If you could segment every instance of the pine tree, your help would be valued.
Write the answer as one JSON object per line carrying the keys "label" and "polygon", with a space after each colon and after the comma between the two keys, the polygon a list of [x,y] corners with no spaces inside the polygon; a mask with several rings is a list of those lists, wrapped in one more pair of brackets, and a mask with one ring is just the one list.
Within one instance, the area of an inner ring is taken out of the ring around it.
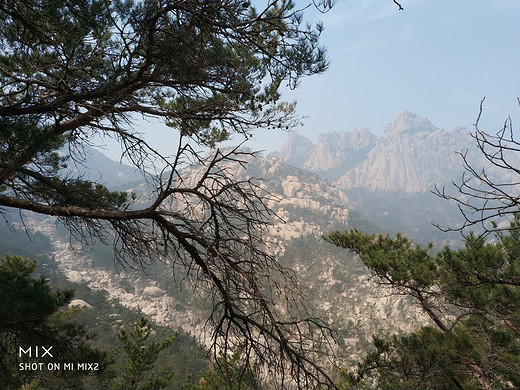
{"label": "pine tree", "polygon": [[497,232],[493,241],[486,241],[483,236],[468,235],[464,248],[456,250],[447,247],[437,253],[432,253],[432,246],[418,247],[399,234],[395,237],[367,235],[357,231],[331,233],[325,238],[331,243],[358,253],[360,258],[381,284],[391,286],[397,293],[411,295],[417,304],[432,319],[432,324],[406,336],[394,336],[389,340],[374,337],[374,351],[368,354],[355,372],[342,371],[343,381],[341,385],[346,389],[376,388],[381,389],[472,389],[519,388],[520,381],[520,213],[516,212],[507,231]]}
{"label": "pine tree", "polygon": [[262,388],[253,371],[247,367],[241,359],[242,350],[238,350],[228,359],[224,359],[222,356],[218,358],[211,368],[205,372],[197,383],[190,383],[183,386],[182,390],[261,390]]}
{"label": "pine tree", "polygon": [[123,354],[121,361],[116,370],[121,374],[113,380],[111,386],[112,390],[154,390],[163,389],[167,387],[175,372],[171,371],[162,373],[155,373],[154,367],[160,352],[169,347],[176,340],[176,335],[165,339],[161,341],[149,341],[150,336],[152,336],[152,324],[149,320],[142,316],[134,325],[133,330],[129,333],[125,328],[121,329],[118,336]]}
{"label": "pine tree", "polygon": [[[40,389],[82,389],[84,372],[62,370],[63,363],[97,362],[99,370],[95,373],[101,374],[108,363],[105,354],[89,346],[86,330],[73,321],[74,311],[63,311],[62,307],[70,302],[74,294],[72,289],[53,289],[48,279],[34,276],[36,262],[17,256],[7,255],[0,258],[0,389],[19,389],[22,385]],[[40,359],[29,358],[27,354],[20,354],[19,348],[27,350],[42,346],[53,351]],[[20,369],[21,363],[45,363],[44,369],[33,370]],[[48,371],[46,363],[57,363],[61,369]]]}
{"label": "pine tree", "polygon": [[[288,0],[270,1],[260,8],[248,1],[180,0],[91,0],[7,0],[0,3],[0,214],[9,209],[27,211],[58,217],[77,239],[112,241],[117,260],[139,268],[159,259],[185,271],[198,284],[194,292],[206,291],[213,308],[207,324],[214,326],[214,349],[232,349],[242,345],[263,364],[291,370],[304,385],[332,382],[308,354],[309,338],[327,333],[326,325],[316,322],[300,305],[286,306],[300,320],[289,322],[276,317],[278,302],[298,302],[292,299],[279,299],[280,294],[288,296],[297,290],[294,278],[266,249],[265,240],[272,214],[268,206],[268,198],[257,179],[238,180],[232,173],[231,164],[245,165],[254,153],[238,148],[208,150],[234,135],[247,139],[255,131],[294,126],[300,122],[295,113],[295,103],[281,101],[281,89],[286,86],[295,88],[302,78],[324,72],[328,65],[324,49],[318,44],[323,24],[307,24],[295,2]],[[85,178],[66,165],[85,164],[85,146],[91,146],[100,136],[118,140],[123,157],[141,173],[151,187],[145,202],[125,192],[109,190],[103,180]],[[161,122],[171,129],[171,137],[179,142],[177,147],[161,154],[135,125],[137,118]],[[314,3],[321,11],[331,8],[333,1],[321,0]],[[323,332],[304,331],[310,328],[321,328]],[[184,167],[195,166],[191,174]]]}

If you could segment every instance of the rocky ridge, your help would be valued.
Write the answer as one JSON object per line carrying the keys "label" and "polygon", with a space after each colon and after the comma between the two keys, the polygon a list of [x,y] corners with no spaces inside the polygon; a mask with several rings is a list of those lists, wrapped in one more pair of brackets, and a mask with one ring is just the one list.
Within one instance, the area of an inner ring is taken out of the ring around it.
{"label": "rocky ridge", "polygon": [[[239,164],[229,167],[228,172],[238,179],[246,176],[261,177],[260,186],[273,196],[268,201],[268,205],[278,217],[273,220],[268,233],[270,242],[274,242],[272,249],[281,262],[295,271],[308,294],[306,299],[319,315],[326,317],[340,331],[340,342],[343,352],[348,351],[349,359],[355,360],[375,332],[409,331],[424,323],[428,320],[420,315],[416,307],[402,297],[391,296],[389,289],[378,288],[357,258],[324,242],[320,236],[332,230],[353,227],[350,202],[343,192],[331,186],[315,175],[290,166],[279,158],[250,158],[247,170]],[[64,274],[72,281],[86,283],[94,289],[107,291],[110,298],[117,299],[125,306],[139,310],[159,323],[176,328],[180,327],[199,335],[204,343],[203,327],[207,316],[207,308],[194,298],[187,301],[185,296],[177,295],[178,288],[169,288],[176,283],[173,278],[166,284],[131,271],[95,266],[87,254],[71,249],[67,237],[60,236],[56,231],[54,221],[47,218],[45,223],[39,222],[32,224],[31,228],[41,231],[51,238],[54,246],[54,256]],[[132,186],[132,191],[144,191],[145,185]],[[196,178],[196,174],[192,173],[186,177]]]}
{"label": "rocky ridge", "polygon": [[386,132],[371,150],[363,162],[339,178],[336,183],[338,188],[346,190],[356,188],[364,188],[370,191],[402,191],[406,193],[422,193],[432,190],[436,184],[442,186],[457,178],[460,173],[461,159],[457,153],[462,151],[472,142],[469,133],[464,129],[456,129],[450,133],[441,129],[412,132],[404,132]]}
{"label": "rocky ridge", "polygon": [[[457,153],[472,147],[473,141],[469,132],[463,128],[456,128],[450,132],[436,127],[428,120],[405,110],[396,116],[394,120],[388,124],[382,136],[378,137],[365,128],[360,131],[327,133],[320,135],[316,144],[311,147],[307,145],[307,158],[298,166],[333,180],[337,188],[344,190],[362,188],[372,191],[402,191],[409,194],[429,192],[435,184],[443,185],[457,178],[461,167],[461,158]],[[281,158],[290,163],[298,162],[300,157],[285,152],[293,149],[290,144],[297,138],[299,144],[303,143],[302,136],[291,136],[287,141],[280,153]]]}
{"label": "rocky ridge", "polygon": [[[455,127],[450,131],[439,128],[427,119],[407,111],[398,114],[386,127],[381,136],[375,136],[367,129],[350,132],[333,132],[320,135],[315,145],[300,135],[290,134],[279,156],[287,162],[314,173],[328,180],[332,186],[345,192],[355,208],[383,231],[401,232],[413,240],[423,244],[433,241],[441,245],[461,245],[461,237],[457,232],[445,233],[436,227],[455,228],[463,225],[463,217],[455,204],[433,194],[436,187],[453,196],[458,196],[458,190],[452,183],[461,183],[465,163],[462,156],[466,157],[466,163],[478,172],[485,168],[486,175],[497,183],[504,183],[510,192],[518,191],[514,185],[517,181],[514,170],[498,168],[489,162],[479,149],[473,134],[461,127]],[[291,146],[293,141],[300,145],[306,145],[305,156],[294,154],[298,149]],[[520,159],[514,154],[507,154],[508,161],[515,166],[520,166]],[[477,188],[480,184],[476,180],[469,183]]]}

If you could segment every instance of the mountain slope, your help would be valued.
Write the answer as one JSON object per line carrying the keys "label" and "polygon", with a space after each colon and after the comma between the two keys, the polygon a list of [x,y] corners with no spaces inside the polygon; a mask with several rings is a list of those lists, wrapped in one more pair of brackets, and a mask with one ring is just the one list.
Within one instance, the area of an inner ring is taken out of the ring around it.
{"label": "mountain slope", "polygon": [[[451,132],[437,128],[428,120],[405,110],[396,116],[394,120],[387,126],[382,136],[378,137],[374,135],[367,129],[350,132],[337,132],[321,134],[316,144],[311,147],[306,142],[305,159],[295,153],[298,149],[291,146],[295,139],[300,144],[304,143],[301,136],[289,137],[280,154],[287,162],[316,173],[325,178],[335,181],[336,187],[345,190],[363,188],[372,191],[402,191],[409,194],[430,191],[436,183],[443,185],[456,179],[461,167],[460,156],[456,153],[472,147],[472,137],[464,128],[456,128]],[[284,152],[289,150],[293,152],[289,155]]]}
{"label": "mountain slope", "polygon": [[106,185],[109,189],[114,190],[133,182],[142,181],[143,177],[136,169],[130,166],[110,159],[98,150],[91,147],[86,146],[81,153],[83,161],[77,162],[70,158],[66,163],[68,167],[61,171],[63,175],[82,176],[87,180],[98,181]]}
{"label": "mountain slope", "polygon": [[[340,191],[313,174],[291,166],[279,158],[249,158],[247,169],[240,164],[230,164],[226,172],[238,180],[249,176],[262,178],[260,185],[272,197],[267,203],[274,213],[266,243],[282,264],[293,270],[306,293],[305,303],[316,315],[325,317],[338,330],[340,337],[339,352],[353,363],[366,347],[372,334],[400,330],[404,332],[413,329],[427,321],[407,299],[390,295],[388,289],[379,289],[357,257],[326,243],[320,236],[332,230],[370,226],[351,211],[349,199]],[[209,309],[206,302],[192,290],[189,280],[183,280],[182,269],[176,268],[175,272],[167,265],[159,263],[147,269],[147,274],[130,270],[119,270],[114,267],[111,248],[100,244],[90,248],[70,248],[68,236],[57,230],[52,219],[41,220],[28,218],[25,225],[50,237],[53,247],[52,251],[61,271],[72,281],[86,283],[93,289],[107,291],[109,297],[119,300],[125,306],[140,309],[160,324],[183,328],[201,336],[202,341],[211,334],[203,330]],[[146,199],[146,185],[142,183],[129,189],[137,193],[138,198]],[[186,177],[196,180],[197,172],[187,172]]]}

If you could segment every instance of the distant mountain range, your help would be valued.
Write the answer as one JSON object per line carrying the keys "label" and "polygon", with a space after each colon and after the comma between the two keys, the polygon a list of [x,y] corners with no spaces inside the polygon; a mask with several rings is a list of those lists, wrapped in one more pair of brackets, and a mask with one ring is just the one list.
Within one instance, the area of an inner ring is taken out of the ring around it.
{"label": "distant mountain range", "polygon": [[456,153],[473,147],[473,141],[469,132],[463,128],[456,128],[450,132],[437,128],[428,120],[405,110],[396,116],[393,122],[388,124],[382,136],[378,137],[365,128],[351,132],[336,132],[320,134],[315,144],[297,133],[292,133],[280,151],[280,157],[292,165],[314,172],[334,182],[338,188],[345,190],[362,188],[372,191],[396,191],[410,194],[428,192],[437,184],[443,185],[457,179],[461,172],[461,158]]}
{"label": "distant mountain range", "polygon": [[[351,363],[364,351],[373,333],[411,331],[427,321],[410,301],[403,297],[390,296],[389,291],[378,288],[356,256],[327,244],[320,236],[332,230],[356,228],[366,231],[401,231],[412,238],[421,241],[451,242],[456,239],[442,234],[432,226],[431,222],[450,224],[457,223],[458,210],[448,202],[437,198],[429,192],[435,183],[443,185],[461,176],[462,168],[460,158],[455,152],[470,149],[469,154],[476,164],[483,163],[473,145],[470,133],[464,129],[456,128],[450,132],[437,128],[427,120],[409,112],[403,112],[398,115],[381,136],[376,136],[367,129],[321,134],[315,144],[295,132],[290,134],[278,157],[258,157],[248,159],[246,168],[238,164],[228,166],[227,172],[238,180],[248,177],[262,177],[261,188],[277,197],[268,204],[279,218],[273,219],[268,239],[275,244],[272,249],[281,263],[294,270],[308,295],[307,302],[319,315],[324,315],[339,332],[340,349]],[[69,249],[69,238],[58,231],[52,219],[33,221],[26,220],[26,225],[50,238],[53,247],[50,251],[64,274],[71,280],[103,290],[126,306],[139,309],[159,323],[200,333],[207,310],[203,302],[199,302],[185,285],[182,290],[161,262],[146,275],[124,271],[119,273],[114,267],[111,247],[98,246],[80,253]],[[89,156],[84,166],[69,166],[83,176],[94,180],[99,178],[110,187],[134,191],[141,199],[148,199],[149,188],[141,175],[132,168],[111,160],[95,150],[88,150]],[[197,177],[196,171],[183,174],[188,179]]]}
{"label": "distant mountain range", "polygon": [[278,155],[288,163],[317,174],[331,182],[332,186],[345,192],[354,206],[370,220],[388,231],[400,231],[420,242],[434,241],[448,243],[458,240],[458,236],[443,234],[432,223],[447,227],[455,227],[461,223],[461,214],[455,206],[431,193],[436,185],[440,188],[445,186],[453,195],[457,194],[451,182],[459,182],[463,171],[463,163],[460,153],[467,153],[468,160],[477,171],[484,167],[492,174],[501,175],[502,182],[508,182],[513,177],[503,177],[504,173],[489,168],[489,163],[479,151],[470,132],[464,128],[456,127],[451,131],[438,128],[427,119],[407,111],[400,113],[389,123],[381,136],[376,136],[367,128],[350,132],[332,132],[319,135],[316,144],[296,133],[291,133]]}
{"label": "distant mountain range", "polygon": [[[100,151],[91,147],[86,146],[82,152],[85,162],[83,163],[74,161],[72,158],[67,161],[67,167],[64,171],[64,174],[68,174],[74,176],[82,176],[84,179],[105,184],[109,189],[114,190],[131,183],[143,180],[143,175],[133,167],[111,159],[106,156]],[[68,154],[65,150],[63,154]]]}

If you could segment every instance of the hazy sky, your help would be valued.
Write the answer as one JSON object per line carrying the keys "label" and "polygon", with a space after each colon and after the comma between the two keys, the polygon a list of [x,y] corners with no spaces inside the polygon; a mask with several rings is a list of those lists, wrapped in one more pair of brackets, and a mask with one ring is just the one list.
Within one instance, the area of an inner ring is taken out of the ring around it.
{"label": "hazy sky", "polygon": [[[520,108],[516,99],[520,94],[520,0],[399,0],[406,10],[400,12],[391,0],[338,0],[333,9],[324,15],[315,11],[306,13],[310,20],[323,20],[325,28],[321,41],[327,48],[331,66],[325,74],[304,79],[298,89],[284,92],[285,100],[298,100],[298,114],[308,117],[297,131],[314,141],[318,133],[330,131],[351,131],[356,128],[369,127],[375,134],[381,134],[387,124],[401,111],[408,110],[429,119],[434,125],[449,130],[456,126],[464,126],[471,130],[477,116],[480,99],[486,97],[482,128],[491,131],[498,130],[507,116],[511,115],[515,128],[520,129]],[[288,135],[280,131],[256,133],[255,141],[248,145],[255,149],[279,150]],[[151,136],[150,143],[164,149],[168,132],[161,130],[159,124],[142,128]],[[303,6],[307,2],[296,0],[296,6]]]}
{"label": "hazy sky", "polygon": [[[322,42],[327,46],[331,63],[329,71],[322,75],[304,80],[299,89],[285,95],[297,100],[300,113],[309,117],[298,131],[313,140],[318,132],[350,130],[366,126],[379,135],[398,112],[408,110],[428,118],[436,126],[450,130],[455,126],[465,126],[471,130],[477,115],[480,100],[486,95],[485,110],[482,124],[495,128],[500,127],[507,115],[519,119],[520,108],[516,99],[520,94],[520,0],[404,0],[400,2],[406,10],[401,11],[389,0],[339,0],[331,11],[321,17],[325,25]],[[516,127],[520,130],[519,120]]]}

